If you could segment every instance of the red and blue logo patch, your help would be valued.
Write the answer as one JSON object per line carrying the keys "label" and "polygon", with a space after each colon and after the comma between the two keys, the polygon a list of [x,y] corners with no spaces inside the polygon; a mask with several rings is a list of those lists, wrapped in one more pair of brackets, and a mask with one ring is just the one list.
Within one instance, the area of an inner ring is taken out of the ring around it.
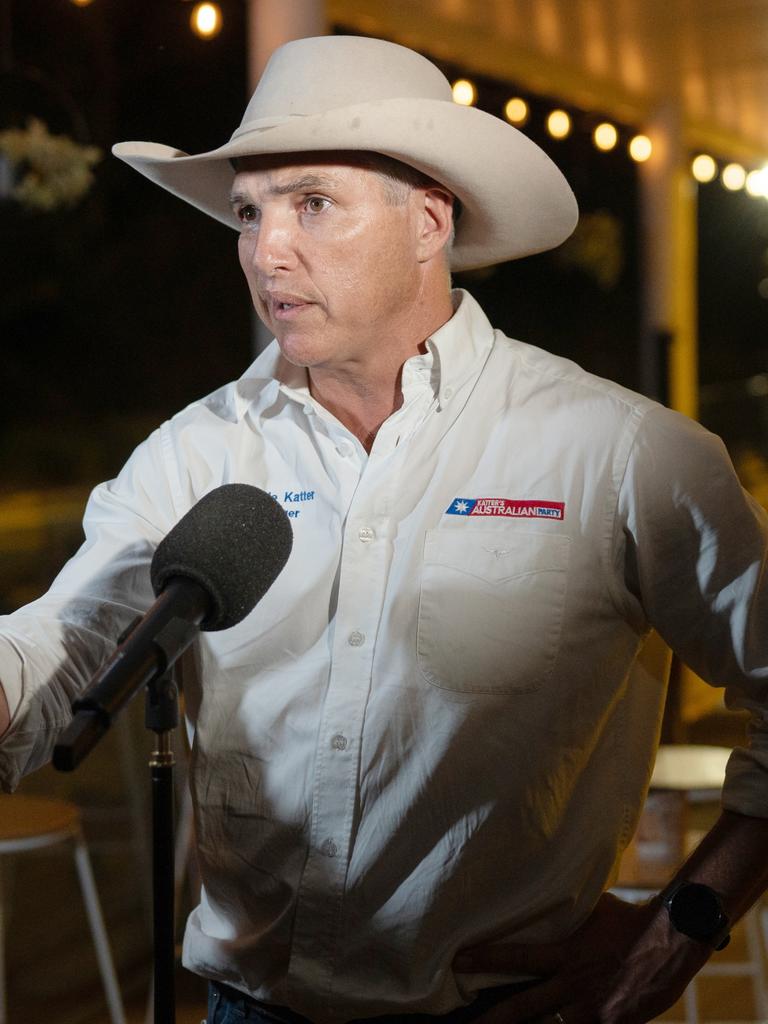
{"label": "red and blue logo patch", "polygon": [[464,516],[499,516],[513,518],[541,518],[563,520],[565,515],[565,503],[545,500],[524,500],[501,498],[456,498],[446,510],[446,514]]}

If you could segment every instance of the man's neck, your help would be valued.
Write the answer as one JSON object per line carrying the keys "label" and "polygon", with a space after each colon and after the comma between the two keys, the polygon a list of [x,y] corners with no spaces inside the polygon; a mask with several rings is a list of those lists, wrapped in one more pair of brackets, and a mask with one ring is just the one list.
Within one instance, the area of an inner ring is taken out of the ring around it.
{"label": "man's neck", "polygon": [[454,314],[450,294],[446,294],[445,300],[435,307],[430,315],[414,333],[413,324],[408,324],[408,334],[382,339],[382,345],[373,352],[370,360],[347,367],[313,367],[308,370],[311,395],[351,431],[369,452],[380,426],[404,403],[401,384],[403,366],[407,360],[426,351],[425,341]]}

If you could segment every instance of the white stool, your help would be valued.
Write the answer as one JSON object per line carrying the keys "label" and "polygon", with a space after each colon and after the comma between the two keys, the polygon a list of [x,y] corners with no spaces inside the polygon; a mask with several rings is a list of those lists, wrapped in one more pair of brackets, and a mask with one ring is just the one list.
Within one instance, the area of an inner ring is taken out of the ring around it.
{"label": "white stool", "polygon": [[[64,842],[71,842],[74,846],[74,857],[110,1014],[112,1024],[125,1024],[125,1015],[88,853],[81,829],[79,808],[69,802],[16,795],[4,796],[0,797],[0,856],[16,855]],[[0,889],[0,1024],[6,1024],[6,993],[4,963],[4,911],[2,893]]]}
{"label": "white stool", "polygon": [[[724,781],[726,764],[731,752],[729,748],[701,745],[664,745],[659,748],[650,786],[651,793],[677,793],[687,803],[699,803],[718,799]],[[751,978],[756,1019],[763,1021],[768,1017],[768,1002],[759,924],[759,911],[757,903],[741,920],[746,940],[747,958],[739,961],[707,962],[697,976],[741,976]],[[637,849],[636,879],[619,882],[612,891],[623,898],[641,901],[657,890],[655,876],[652,884],[643,884],[642,851]],[[691,850],[700,837],[683,829],[683,817],[681,813],[675,822],[681,830],[680,836],[664,835],[668,850],[679,846],[680,858]],[[695,977],[685,991],[684,1002],[687,1024],[699,1024],[697,981]],[[672,815],[674,828],[675,811]]]}

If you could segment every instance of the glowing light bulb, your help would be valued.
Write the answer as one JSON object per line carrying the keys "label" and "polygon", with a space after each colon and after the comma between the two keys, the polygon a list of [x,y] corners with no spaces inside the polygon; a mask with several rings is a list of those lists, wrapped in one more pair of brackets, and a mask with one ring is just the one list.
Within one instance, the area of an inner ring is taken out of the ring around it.
{"label": "glowing light bulb", "polygon": [[731,191],[736,191],[744,188],[746,180],[746,171],[739,163],[730,163],[722,170],[721,180],[724,187]]}
{"label": "glowing light bulb", "polygon": [[529,116],[529,107],[524,99],[517,97],[512,97],[506,104],[504,110],[505,116],[509,122],[515,125],[521,125],[525,124]]}
{"label": "glowing light bulb", "polygon": [[707,183],[713,181],[717,174],[717,165],[713,158],[707,154],[699,154],[692,161],[691,167],[694,178],[701,183]]}
{"label": "glowing light bulb", "polygon": [[747,174],[745,182],[745,186],[748,193],[754,197],[768,197],[768,170],[765,166],[757,170],[754,170]]}
{"label": "glowing light bulb", "polygon": [[618,140],[618,132],[614,125],[604,122],[597,126],[593,133],[593,140],[596,147],[602,151],[609,151],[616,147]]}
{"label": "glowing light bulb", "polygon": [[211,39],[220,32],[222,25],[222,17],[219,5],[215,3],[207,2],[195,4],[190,19],[190,23],[193,30],[200,38]]}
{"label": "glowing light bulb", "polygon": [[70,0],[74,5],[80,7],[85,7],[90,5],[94,0]]}
{"label": "glowing light bulb", "polygon": [[646,162],[650,157],[653,149],[651,141],[646,135],[636,135],[631,140],[629,146],[629,151],[631,158],[637,162]]}
{"label": "glowing light bulb", "polygon": [[551,112],[547,119],[547,129],[552,137],[558,139],[562,139],[568,136],[571,130],[571,117],[564,111],[559,109]]}
{"label": "glowing light bulb", "polygon": [[475,85],[467,79],[459,79],[453,83],[452,89],[453,99],[455,103],[465,106],[472,106],[475,102],[477,94]]}

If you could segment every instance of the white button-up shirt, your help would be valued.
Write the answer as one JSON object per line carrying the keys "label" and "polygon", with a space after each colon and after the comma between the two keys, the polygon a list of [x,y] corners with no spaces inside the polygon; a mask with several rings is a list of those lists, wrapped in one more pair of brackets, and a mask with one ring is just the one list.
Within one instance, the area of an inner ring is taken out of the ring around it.
{"label": "white button-up shirt", "polygon": [[450,964],[458,949],[501,935],[529,942],[556,938],[574,928],[593,907],[634,827],[651,771],[665,684],[639,655],[652,625],[700,675],[727,687],[732,702],[756,712],[753,747],[732,757],[723,800],[731,809],[768,817],[766,705],[768,674],[767,528],[764,514],[740,489],[719,440],[686,419],[558,358],[495,333],[472,298],[464,293],[455,315],[403,369],[404,405],[381,426],[370,452],[310,396],[304,371],[286,367],[273,344],[240,380],[180,413],[139,448],[115,481],[96,489],[87,509],[85,545],[44,598],[1,621],[0,674],[16,717],[0,752],[6,786],[48,755],[57,727],[130,618],[152,601],[147,566],[157,542],[202,495],[224,482],[248,482],[273,494],[291,516],[295,542],[286,568],[255,610],[233,629],[201,635],[185,697],[193,743],[191,771],[204,892],[187,925],[184,960],[191,969],[326,1022],[401,1010],[441,1013],[469,999],[469,989],[488,980],[456,976]]}

